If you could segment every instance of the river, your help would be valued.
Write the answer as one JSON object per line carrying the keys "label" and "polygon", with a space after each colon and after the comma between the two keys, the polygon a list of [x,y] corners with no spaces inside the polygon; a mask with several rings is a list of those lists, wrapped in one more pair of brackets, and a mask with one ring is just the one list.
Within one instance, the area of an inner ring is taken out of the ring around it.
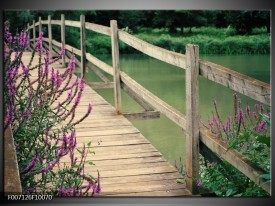
{"label": "river", "polygon": [[[168,64],[142,54],[120,54],[120,68],[139,83],[163,100],[174,107],[185,114],[185,70]],[[159,119],[141,120],[131,121],[141,132],[164,156],[172,164],[181,157],[184,161],[185,151],[185,134],[179,127],[163,115]],[[206,60],[219,64],[267,83],[270,83],[270,55],[201,55],[200,58]],[[201,77],[199,78],[200,108],[201,119],[206,120],[210,117],[213,110],[212,98],[217,99],[218,108],[221,117],[225,119],[229,113],[233,114],[233,99],[232,97],[233,91],[221,85],[220,85]],[[122,111],[133,112],[142,111],[142,108],[122,91]],[[98,93],[104,97],[108,102],[114,105],[113,94],[113,89],[98,89]],[[240,94],[237,96],[241,97],[243,106],[247,104],[253,105],[257,102]],[[89,69],[87,76],[87,81],[100,81]],[[111,56],[100,56],[99,58],[111,65]]]}

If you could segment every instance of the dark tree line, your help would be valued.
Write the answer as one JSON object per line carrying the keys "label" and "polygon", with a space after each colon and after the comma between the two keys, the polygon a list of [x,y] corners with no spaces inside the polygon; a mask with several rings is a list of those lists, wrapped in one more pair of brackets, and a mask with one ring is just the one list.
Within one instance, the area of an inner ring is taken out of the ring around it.
{"label": "dark tree line", "polygon": [[182,33],[184,28],[189,28],[188,31],[192,33],[192,27],[212,26],[213,27],[225,28],[231,26],[236,29],[237,34],[251,34],[253,27],[266,27],[268,32],[270,32],[270,11],[264,10],[259,11],[249,10],[244,11],[218,10],[219,11],[212,10],[164,10],[124,10],[120,11],[116,10],[101,10],[93,11],[95,10],[72,11],[68,10],[62,11],[63,10],[53,11],[29,11],[25,10],[23,11],[6,11],[4,14],[5,19],[10,21],[13,31],[23,28],[27,22],[32,22],[33,19],[37,20],[39,16],[46,20],[48,15],[52,15],[52,19],[60,19],[60,15],[63,13],[67,19],[74,20],[79,20],[79,16],[83,13],[86,17],[86,21],[109,26],[110,20],[115,19],[118,21],[118,27],[123,28],[127,27],[136,32],[140,27],[161,28],[168,28],[171,33],[176,33],[178,27]]}

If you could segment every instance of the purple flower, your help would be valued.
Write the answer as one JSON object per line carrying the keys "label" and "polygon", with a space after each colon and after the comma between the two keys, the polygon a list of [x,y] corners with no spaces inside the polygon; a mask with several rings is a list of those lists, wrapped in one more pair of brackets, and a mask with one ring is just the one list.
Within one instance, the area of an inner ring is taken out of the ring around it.
{"label": "purple flower", "polygon": [[65,55],[65,47],[62,47],[62,48],[59,54],[61,56]]}
{"label": "purple flower", "polygon": [[260,112],[263,113],[264,113],[264,109],[263,104],[260,104]]}
{"label": "purple flower", "polygon": [[198,182],[197,185],[198,187],[202,187],[203,183],[202,182]]}
{"label": "purple flower", "polygon": [[29,72],[29,70],[24,64],[22,67],[24,75],[27,76]]}
{"label": "purple flower", "polygon": [[23,170],[21,173],[26,173],[33,169],[36,165],[36,164],[39,159],[37,155],[35,155],[30,163],[28,164],[27,165]]}
{"label": "purple flower", "polygon": [[85,81],[82,77],[80,83],[79,87],[81,92],[84,90],[85,84],[84,83]]}
{"label": "purple flower", "polygon": [[251,106],[247,105],[246,108],[247,113],[251,112],[250,111],[250,107]]}
{"label": "purple flower", "polygon": [[225,128],[226,133],[227,132],[229,132],[231,127],[231,118],[229,117],[228,116]]}
{"label": "purple flower", "polygon": [[72,95],[72,90],[68,92],[68,96],[67,99],[71,99]]}
{"label": "purple flower", "polygon": [[78,93],[78,95],[76,99],[75,100],[75,105],[78,105],[80,101],[81,95],[81,93]]}
{"label": "purple flower", "polygon": [[47,137],[49,133],[49,129],[45,129],[44,132],[44,133]]}

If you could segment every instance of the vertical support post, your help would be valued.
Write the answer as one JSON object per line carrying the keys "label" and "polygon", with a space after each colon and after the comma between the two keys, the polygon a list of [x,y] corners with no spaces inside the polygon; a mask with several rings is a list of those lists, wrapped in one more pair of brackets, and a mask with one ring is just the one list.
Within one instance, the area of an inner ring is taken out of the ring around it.
{"label": "vertical support post", "polygon": [[81,77],[84,77],[85,79],[86,69],[86,43],[85,26],[85,15],[81,15],[80,18],[80,35],[81,41],[80,39],[81,46],[80,44],[81,50]]}
{"label": "vertical support post", "polygon": [[39,36],[42,31],[42,26],[41,17],[39,17]]}
{"label": "vertical support post", "polygon": [[[65,18],[64,14],[61,14],[61,40],[62,46],[64,49],[66,44],[65,41]],[[62,66],[64,67],[66,66],[65,61],[65,55],[63,55],[62,58]]]}
{"label": "vertical support post", "polygon": [[49,48],[50,56],[51,58],[53,53],[52,50],[52,28],[51,21],[51,17],[52,16],[48,15],[48,32],[49,44]]}
{"label": "vertical support post", "polygon": [[[30,36],[30,25],[31,24],[27,23],[27,32]],[[27,50],[30,50],[30,41],[28,44]]]}
{"label": "vertical support post", "polygon": [[117,22],[116,20],[112,20],[110,21],[111,33],[112,53],[112,60],[114,72],[113,78],[114,80],[114,88],[115,106],[117,114],[120,114],[121,112],[121,94],[120,75],[119,56],[118,37],[118,33]]}
{"label": "vertical support post", "polygon": [[187,117],[186,126],[186,170],[188,178],[187,179],[187,187],[193,194],[197,194],[198,192],[197,184],[196,184],[199,177],[199,86],[198,82],[199,66],[199,47],[196,45],[187,44],[186,47],[186,119]]}
{"label": "vertical support post", "polygon": [[33,20],[33,48],[35,49],[36,33],[35,28],[35,20]]}

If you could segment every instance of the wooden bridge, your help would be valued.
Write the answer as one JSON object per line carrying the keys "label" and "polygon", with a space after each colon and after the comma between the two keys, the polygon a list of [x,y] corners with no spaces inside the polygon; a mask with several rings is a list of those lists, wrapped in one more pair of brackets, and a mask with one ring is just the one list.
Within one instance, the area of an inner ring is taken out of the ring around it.
{"label": "wooden bridge", "polygon": [[[28,31],[32,31],[32,42],[36,41],[36,25],[41,33],[43,24],[48,27],[48,37],[44,39],[47,43],[43,45],[54,55],[59,52],[61,47],[65,47],[67,57],[63,57],[60,65],[55,65],[60,71],[64,70],[66,63],[66,58],[74,54],[80,57],[81,61],[76,61],[84,78],[88,67],[92,69],[102,80],[102,82],[86,83],[90,85],[85,88],[81,102],[76,114],[82,115],[86,111],[89,101],[94,106],[91,114],[86,120],[76,127],[78,144],[93,141],[93,150],[97,153],[89,158],[97,165],[84,169],[88,173],[93,173],[98,169],[100,173],[102,185],[102,195],[135,196],[189,196],[197,193],[196,180],[199,176],[199,153],[206,155],[210,153],[227,161],[265,190],[270,193],[270,184],[265,182],[259,175],[264,173],[244,157],[232,149],[227,152],[227,147],[223,142],[208,131],[199,127],[199,88],[198,79],[199,75],[270,106],[270,96],[271,92],[270,85],[211,62],[199,60],[199,48],[195,45],[186,45],[186,55],[174,52],[152,45],[117,28],[117,22],[112,20],[109,27],[85,22],[85,16],[81,16],[79,21],[66,20],[63,14],[60,20],[52,20],[50,15],[46,21],[39,18],[38,22],[33,21],[33,25],[28,25]],[[181,113],[143,87],[125,73],[120,71],[119,60],[119,40],[140,51],[152,57],[186,70],[186,115]],[[177,178],[181,178],[174,166],[168,163],[162,155],[131,123],[128,119],[135,119],[158,118],[161,112],[186,132],[186,169],[188,177],[185,184],[176,183]],[[100,60],[91,54],[86,52],[86,30],[97,32],[111,37],[113,66],[111,66]],[[143,112],[123,113],[121,109],[121,88],[144,108]],[[81,41],[80,50],[65,43],[65,26],[79,27]],[[100,96],[92,88],[114,88],[115,107],[113,107]],[[61,43],[52,38],[52,25],[61,25]],[[101,70],[113,76],[113,82],[109,81],[103,74]],[[26,60],[31,56],[27,51],[24,55]]]}

